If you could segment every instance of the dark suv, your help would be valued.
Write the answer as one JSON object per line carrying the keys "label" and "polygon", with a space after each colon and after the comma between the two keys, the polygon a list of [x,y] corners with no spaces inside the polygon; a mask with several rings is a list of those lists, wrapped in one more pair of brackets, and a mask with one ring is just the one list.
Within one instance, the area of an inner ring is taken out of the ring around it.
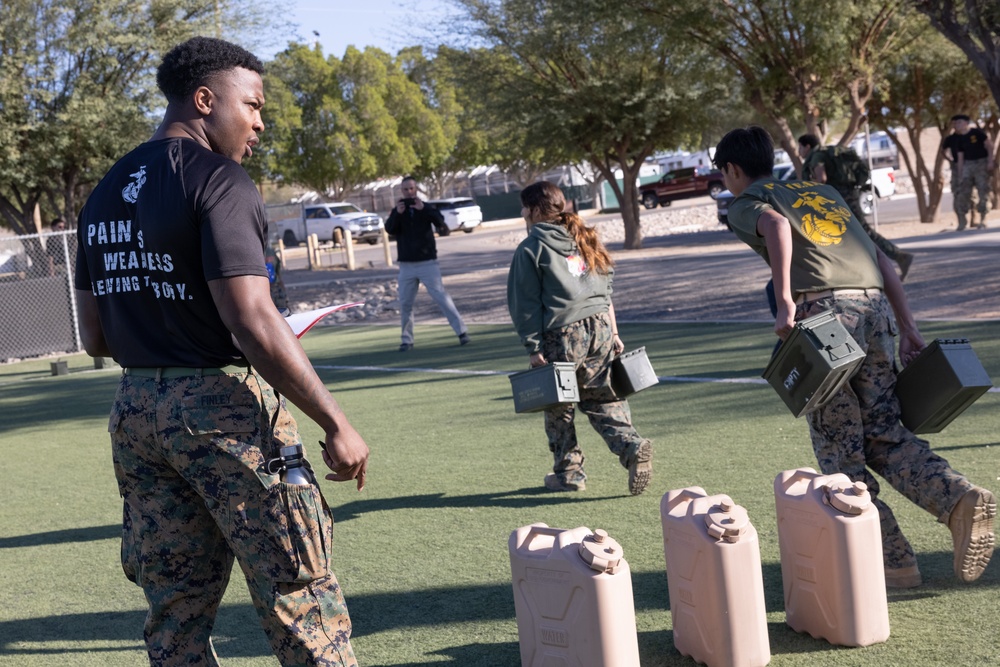
{"label": "dark suv", "polygon": [[657,181],[640,186],[640,199],[646,209],[653,209],[658,205],[668,207],[673,200],[690,197],[708,195],[714,199],[720,193],[725,189],[721,172],[709,167],[700,166],[672,170]]}

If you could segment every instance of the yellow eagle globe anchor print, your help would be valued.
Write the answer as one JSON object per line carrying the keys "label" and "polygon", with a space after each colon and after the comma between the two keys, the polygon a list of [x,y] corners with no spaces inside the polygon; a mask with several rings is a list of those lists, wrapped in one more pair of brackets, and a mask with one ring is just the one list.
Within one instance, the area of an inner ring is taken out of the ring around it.
{"label": "yellow eagle globe anchor print", "polygon": [[797,209],[804,207],[811,210],[802,215],[801,230],[809,240],[820,246],[838,245],[842,240],[852,213],[847,208],[817,192],[798,192],[799,198],[792,206]]}

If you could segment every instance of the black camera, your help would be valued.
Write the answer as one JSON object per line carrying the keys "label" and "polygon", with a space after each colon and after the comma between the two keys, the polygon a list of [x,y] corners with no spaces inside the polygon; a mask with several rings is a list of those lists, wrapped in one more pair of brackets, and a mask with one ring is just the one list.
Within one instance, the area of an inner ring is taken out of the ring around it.
{"label": "black camera", "polygon": [[406,197],[401,199],[401,200],[404,204],[405,205],[409,207],[414,205],[415,203],[415,198],[410,197]]}

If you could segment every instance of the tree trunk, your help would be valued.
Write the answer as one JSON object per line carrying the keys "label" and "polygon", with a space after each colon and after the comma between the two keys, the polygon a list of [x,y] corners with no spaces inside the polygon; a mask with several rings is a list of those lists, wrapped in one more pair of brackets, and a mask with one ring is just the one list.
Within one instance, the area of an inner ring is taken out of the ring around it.
{"label": "tree trunk", "polygon": [[[623,172],[623,184],[619,184],[614,175],[614,169],[607,158],[599,159],[595,156],[591,156],[591,161],[610,185],[618,200],[623,222],[625,234],[624,249],[642,249],[642,234],[639,217],[637,189],[635,185],[635,175],[633,174],[630,179],[625,165],[621,165]],[[628,196],[632,197],[633,206],[628,206]],[[641,165],[641,161],[635,168],[635,174]],[[628,187],[631,181],[631,188]]]}
{"label": "tree trunk", "polygon": [[918,122],[912,127],[907,127],[906,131],[915,155],[911,156],[898,140],[898,135],[890,128],[883,128],[895,143],[910,175],[915,192],[919,218],[922,223],[934,223],[938,221],[943,190],[943,157],[940,150],[936,151],[933,171],[928,169],[921,146],[922,125]]}
{"label": "tree trunk", "polygon": [[625,234],[623,248],[628,249],[642,249],[643,238],[640,219],[638,189],[636,182],[643,161],[639,161],[630,167],[626,164],[621,165],[623,173],[623,183],[622,192],[619,198]]}

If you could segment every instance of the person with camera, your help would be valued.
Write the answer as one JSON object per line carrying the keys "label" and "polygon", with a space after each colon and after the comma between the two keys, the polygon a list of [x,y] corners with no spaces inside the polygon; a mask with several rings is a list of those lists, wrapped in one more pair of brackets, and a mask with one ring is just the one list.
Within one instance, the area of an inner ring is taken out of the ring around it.
{"label": "person with camera", "polygon": [[388,234],[395,236],[397,247],[397,259],[399,266],[398,291],[400,304],[401,336],[400,352],[408,352],[414,347],[413,316],[413,306],[420,284],[424,286],[446,318],[459,339],[460,345],[465,345],[471,342],[466,327],[453,301],[444,288],[438,261],[434,229],[442,236],[447,236],[450,232],[440,211],[426,204],[419,198],[417,181],[413,176],[406,176],[401,183],[402,198],[398,201],[385,223],[385,228]]}

